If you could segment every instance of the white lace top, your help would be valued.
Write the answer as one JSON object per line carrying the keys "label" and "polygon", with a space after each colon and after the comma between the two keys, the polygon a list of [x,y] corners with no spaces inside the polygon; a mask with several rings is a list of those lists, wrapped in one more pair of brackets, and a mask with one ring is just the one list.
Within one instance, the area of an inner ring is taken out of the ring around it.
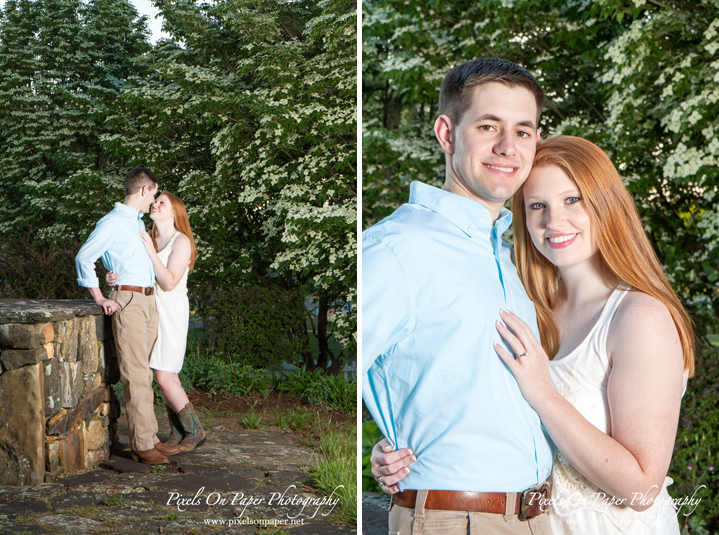
{"label": "white lace top", "polygon": [[[679,533],[677,521],[665,487],[673,482],[670,478],[666,478],[664,488],[653,506],[643,512],[638,512],[625,505],[617,505],[616,500],[583,477],[559,451],[551,473],[552,494],[552,506],[549,510],[553,533],[609,534],[614,533]],[[587,420],[604,433],[611,435],[611,420],[607,397],[607,385],[611,368],[606,349],[607,334],[613,317],[622,299],[627,293],[627,287],[616,289],[609,298],[597,322],[584,340],[569,354],[558,360],[550,361],[550,378],[557,391],[575,407]]]}

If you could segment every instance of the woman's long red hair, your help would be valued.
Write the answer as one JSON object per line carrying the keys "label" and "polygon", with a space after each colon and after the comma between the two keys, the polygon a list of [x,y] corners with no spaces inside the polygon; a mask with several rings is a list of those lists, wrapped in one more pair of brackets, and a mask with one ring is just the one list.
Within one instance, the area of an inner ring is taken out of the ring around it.
{"label": "woman's long red hair", "polygon": [[[174,223],[175,229],[185,235],[190,239],[191,247],[191,255],[189,265],[189,271],[192,272],[197,256],[197,250],[193,234],[191,230],[189,220],[185,206],[181,199],[175,195],[165,190],[160,195],[166,196],[170,201],[174,215]],[[158,233],[154,222],[150,234],[157,251],[157,244],[156,240]]]}
{"label": "woman's long red hair", "polygon": [[[537,149],[533,167],[556,166],[566,173],[579,189],[583,205],[589,216],[594,235],[608,279],[617,279],[663,303],[669,311],[677,328],[683,350],[684,366],[691,376],[694,370],[694,336],[690,318],[669,283],[662,267],[643,229],[639,215],[633,200],[608,156],[598,146],[587,140],[572,136],[558,136],[545,140]],[[536,307],[542,344],[551,359],[556,355],[560,344],[559,333],[553,315],[559,283],[559,271],[535,247],[527,230],[523,187],[512,198],[512,211],[514,215],[514,238],[519,275],[530,298]]]}

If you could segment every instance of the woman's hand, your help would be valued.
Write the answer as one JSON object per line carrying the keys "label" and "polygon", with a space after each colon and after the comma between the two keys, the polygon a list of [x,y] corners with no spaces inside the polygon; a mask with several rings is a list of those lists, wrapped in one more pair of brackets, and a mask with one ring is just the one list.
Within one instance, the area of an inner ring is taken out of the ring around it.
{"label": "woman's hand", "polygon": [[400,490],[396,483],[406,477],[410,472],[408,466],[417,460],[411,449],[407,448],[392,451],[394,446],[384,437],[380,442],[375,445],[372,451],[372,455],[370,461],[372,467],[371,472],[380,485],[381,489],[387,494],[396,494]]}
{"label": "woman's hand", "polygon": [[140,229],[139,232],[144,245],[148,253],[152,256],[152,254],[156,252],[154,244],[150,235],[144,230]]}
{"label": "woman's hand", "polygon": [[115,286],[115,284],[119,278],[119,273],[113,271],[109,271],[106,275],[106,282],[110,287]]}
{"label": "woman's hand", "polygon": [[536,410],[536,404],[555,391],[549,377],[549,369],[548,358],[541,345],[528,325],[512,312],[500,311],[500,314],[506,325],[500,321],[496,322],[497,329],[513,351],[515,355],[510,355],[500,344],[495,343],[494,348],[513,373],[524,397]]}

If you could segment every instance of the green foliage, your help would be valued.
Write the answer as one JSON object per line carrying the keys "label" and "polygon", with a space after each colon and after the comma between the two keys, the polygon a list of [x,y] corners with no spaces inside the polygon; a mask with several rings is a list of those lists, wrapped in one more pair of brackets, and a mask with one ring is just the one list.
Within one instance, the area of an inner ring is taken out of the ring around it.
{"label": "green foliage", "polygon": [[357,387],[355,379],[346,380],[343,375],[337,376],[326,374],[320,370],[308,371],[304,369],[299,370],[281,372],[283,380],[278,384],[277,389],[282,392],[286,392],[301,398],[315,406],[323,406],[350,414],[356,410]]}
{"label": "green foliage", "polygon": [[676,441],[669,473],[675,483],[667,489],[674,498],[680,499],[693,496],[700,501],[695,511],[689,515],[693,507],[686,506],[679,512],[678,519],[683,526],[698,527],[697,520],[701,519],[703,527],[713,531],[718,529],[719,509],[719,389],[719,349],[713,348],[703,352],[704,357],[697,363],[696,375],[689,383],[684,398]]}
{"label": "green foliage", "polygon": [[363,492],[382,492],[381,488],[375,479],[371,472],[371,467],[370,460],[372,450],[375,444],[381,440],[383,436],[375,422],[371,420],[365,420],[362,424],[362,488]]}
{"label": "green foliage", "polygon": [[74,268],[74,262],[68,262],[76,253],[80,246],[79,244],[60,245],[35,237],[29,229],[25,229],[16,237],[12,237],[0,245],[0,298],[65,299],[86,299],[90,296],[87,291],[77,285],[77,275]]}
{"label": "green foliage", "polygon": [[113,507],[121,505],[127,505],[128,501],[124,497],[120,495],[112,495],[102,500],[102,505],[106,507]]}
{"label": "green foliage", "polygon": [[[240,281],[257,286],[254,311],[241,311],[254,334],[227,339],[228,347],[244,347],[243,359],[267,359],[268,336],[278,335],[274,362],[288,352],[312,369],[316,365],[338,374],[345,362],[355,360],[356,301],[356,4],[347,0],[300,1],[281,3],[238,0],[157,2],[171,38],[149,46],[145,21],[126,0],[7,0],[0,23],[0,139],[0,244],[29,224],[33,235],[60,244],[83,242],[101,216],[123,198],[122,177],[130,167],[141,164],[151,168],[167,188],[179,194],[187,204],[200,254],[189,290],[213,286],[218,294],[231,292]],[[300,320],[293,329],[284,310],[273,309],[271,329],[262,321],[266,311],[263,290],[284,295],[314,295],[321,306],[315,334],[320,342],[317,363],[306,348],[309,333]],[[191,295],[211,312],[227,311],[227,301],[205,302]],[[242,332],[227,323],[224,333]],[[329,339],[339,341],[340,351],[334,351]],[[330,316],[336,328],[327,330]]]}
{"label": "green foliage", "polygon": [[243,426],[247,429],[256,429],[260,428],[263,423],[263,419],[252,410],[242,419]]}
{"label": "green foliage", "polygon": [[192,353],[188,353],[185,358],[180,378],[186,390],[193,386],[204,388],[212,392],[221,392],[241,396],[256,392],[266,395],[274,386],[277,382],[272,371],[262,368],[258,369],[245,364],[229,363],[225,360],[214,356],[204,356]]}
{"label": "green foliage", "polygon": [[29,225],[35,235],[60,243],[86,237],[90,227],[118,197],[118,180],[124,173],[126,162],[120,159],[111,159],[99,143],[100,136],[108,131],[104,121],[129,74],[138,72],[133,59],[148,50],[146,21],[127,0],[109,2],[102,0],[13,0],[6,2],[0,28],[0,99],[4,105],[0,107],[0,218],[0,235],[16,235]]}
{"label": "green foliage", "polygon": [[353,360],[355,345],[356,232],[356,24],[355,3],[344,0],[305,1],[280,4],[252,2],[248,0],[221,0],[211,5],[186,2],[164,2],[159,6],[169,32],[184,43],[161,42],[142,61],[154,74],[134,80],[122,94],[115,112],[106,121],[115,131],[103,137],[103,146],[113,154],[148,162],[187,203],[200,252],[196,277],[224,290],[241,280],[291,291],[301,290],[326,302],[325,315],[335,313],[336,335],[344,351],[331,361]]}
{"label": "green foliage", "polygon": [[209,285],[202,291],[198,313],[207,319],[208,327],[205,343],[238,364],[273,369],[279,368],[283,361],[290,362],[301,362],[302,351],[307,351],[307,336],[294,336],[293,329],[303,322],[307,314],[304,304],[304,297],[300,291],[287,291],[278,286],[272,285],[265,287],[257,285],[239,283],[220,289]]}
{"label": "green foliage", "polygon": [[318,488],[326,495],[339,500],[338,504],[331,517],[355,525],[357,521],[357,487],[356,464],[356,431],[351,432],[336,431],[322,435],[320,442],[320,448],[324,457],[318,463],[312,474],[313,479]]}

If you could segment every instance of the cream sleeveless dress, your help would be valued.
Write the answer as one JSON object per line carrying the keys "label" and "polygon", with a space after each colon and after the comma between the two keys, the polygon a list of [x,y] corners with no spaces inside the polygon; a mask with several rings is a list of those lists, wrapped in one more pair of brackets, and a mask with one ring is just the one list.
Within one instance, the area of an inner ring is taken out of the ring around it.
{"label": "cream sleeveless dress", "polygon": [[[548,513],[553,535],[612,535],[616,534],[635,535],[679,535],[679,528],[675,510],[666,487],[672,483],[671,477],[665,479],[664,487],[653,505],[646,511],[638,512],[625,505],[618,505],[616,500],[583,477],[558,450],[550,479],[552,490],[551,504]],[[559,360],[550,361],[550,378],[557,391],[566,399],[590,422],[604,433],[611,434],[611,421],[607,398],[607,384],[611,368],[606,351],[607,334],[613,317],[628,288],[617,288],[609,298],[595,326],[575,350]]]}
{"label": "cream sleeveless dress", "polygon": [[[159,321],[157,340],[153,349],[150,362],[150,368],[157,370],[175,373],[179,373],[182,368],[186,347],[189,318],[189,302],[187,294],[187,279],[189,271],[189,265],[180,281],[172,291],[167,292],[162,289],[158,283],[155,284],[155,298]],[[176,232],[172,239],[158,255],[162,262],[166,267],[174,244],[181,232]]]}

